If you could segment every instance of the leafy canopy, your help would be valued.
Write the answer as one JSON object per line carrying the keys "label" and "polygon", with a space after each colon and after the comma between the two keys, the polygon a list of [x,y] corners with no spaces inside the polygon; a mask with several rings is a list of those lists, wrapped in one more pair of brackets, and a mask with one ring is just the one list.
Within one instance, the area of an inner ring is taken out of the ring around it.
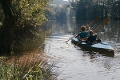
{"label": "leafy canopy", "polygon": [[45,21],[48,19],[45,17],[45,13],[44,12],[47,6],[48,4],[49,6],[49,2],[53,0],[12,0],[13,12],[14,10],[13,14],[14,12],[14,15],[18,16],[18,22],[21,23],[25,22],[26,21],[34,21],[35,24],[33,25],[37,26],[40,25]]}

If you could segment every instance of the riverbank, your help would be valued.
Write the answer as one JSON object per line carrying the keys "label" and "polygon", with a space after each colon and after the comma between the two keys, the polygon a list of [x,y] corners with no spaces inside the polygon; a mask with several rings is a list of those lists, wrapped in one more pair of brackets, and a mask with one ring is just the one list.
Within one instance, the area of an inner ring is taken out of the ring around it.
{"label": "riverbank", "polygon": [[49,60],[48,62],[48,55],[47,57],[44,53],[44,44],[45,36],[44,32],[39,32],[39,34],[37,34],[34,38],[30,39],[22,40],[21,45],[15,44],[12,46],[13,50],[11,53],[11,56],[4,56],[0,57],[0,79],[5,80],[30,80],[28,79],[33,80],[49,80],[47,79],[51,80],[55,80],[57,76],[52,74],[52,69],[54,65],[52,64],[48,64]]}
{"label": "riverbank", "polygon": [[0,72],[1,70],[0,76],[1,74],[0,79],[6,80],[10,79],[8,80],[25,80],[29,79],[34,80],[41,80],[39,79],[49,80],[47,79],[51,80],[55,79],[55,76],[54,78],[51,72],[53,65],[48,65],[47,62],[48,64],[47,59],[48,59],[47,57],[49,56],[44,55],[44,54],[43,50],[39,49],[37,49],[33,51],[29,51],[25,52],[21,55],[17,55],[5,57],[1,57],[0,60]]}

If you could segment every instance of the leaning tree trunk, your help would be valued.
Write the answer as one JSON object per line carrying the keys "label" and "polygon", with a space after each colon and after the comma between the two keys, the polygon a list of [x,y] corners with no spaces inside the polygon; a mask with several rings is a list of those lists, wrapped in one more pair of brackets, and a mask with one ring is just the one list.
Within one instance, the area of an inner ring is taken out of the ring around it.
{"label": "leaning tree trunk", "polygon": [[0,2],[2,6],[3,11],[5,15],[5,19],[2,26],[0,30],[0,54],[3,55],[7,55],[5,54],[9,55],[11,51],[11,47],[13,40],[13,38],[14,34],[13,36],[14,32],[14,27],[13,27],[15,23],[14,21],[15,21],[13,17],[11,6],[10,7],[11,3],[10,0],[0,0]]}

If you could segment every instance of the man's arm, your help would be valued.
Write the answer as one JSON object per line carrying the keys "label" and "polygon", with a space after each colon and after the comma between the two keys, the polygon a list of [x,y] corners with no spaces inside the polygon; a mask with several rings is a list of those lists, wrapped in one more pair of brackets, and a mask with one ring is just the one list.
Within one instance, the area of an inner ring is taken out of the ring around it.
{"label": "man's arm", "polygon": [[89,32],[91,30],[89,25],[87,23],[86,27]]}

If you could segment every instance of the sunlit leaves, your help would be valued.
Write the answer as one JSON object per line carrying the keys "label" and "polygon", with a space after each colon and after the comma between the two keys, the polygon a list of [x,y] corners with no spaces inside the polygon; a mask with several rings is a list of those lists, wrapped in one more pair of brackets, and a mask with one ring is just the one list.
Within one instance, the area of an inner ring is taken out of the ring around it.
{"label": "sunlit leaves", "polygon": [[34,34],[35,34],[39,31],[37,31],[38,29],[36,28],[43,24],[43,22],[47,21],[47,18],[45,16],[45,10],[47,6],[48,8],[49,2],[49,1],[53,1],[51,0],[12,0],[12,4],[13,8],[12,8],[14,12],[16,17],[17,17],[16,26],[15,25],[16,30],[15,31],[15,35],[13,35],[17,38],[15,38],[17,42],[17,40],[21,41],[21,39],[33,38]]}
{"label": "sunlit leaves", "polygon": [[51,0],[18,0],[20,1],[16,0],[13,0],[13,4],[11,5],[13,5],[15,10],[17,11],[15,12],[19,12],[19,13],[15,15],[20,15],[20,19],[19,20],[21,21],[18,21],[22,23],[21,24],[25,21],[29,21],[30,20],[31,21],[32,20],[36,22],[37,23],[33,25],[40,25],[45,21],[47,20],[44,13],[45,8],[46,8],[50,1],[53,1]]}

